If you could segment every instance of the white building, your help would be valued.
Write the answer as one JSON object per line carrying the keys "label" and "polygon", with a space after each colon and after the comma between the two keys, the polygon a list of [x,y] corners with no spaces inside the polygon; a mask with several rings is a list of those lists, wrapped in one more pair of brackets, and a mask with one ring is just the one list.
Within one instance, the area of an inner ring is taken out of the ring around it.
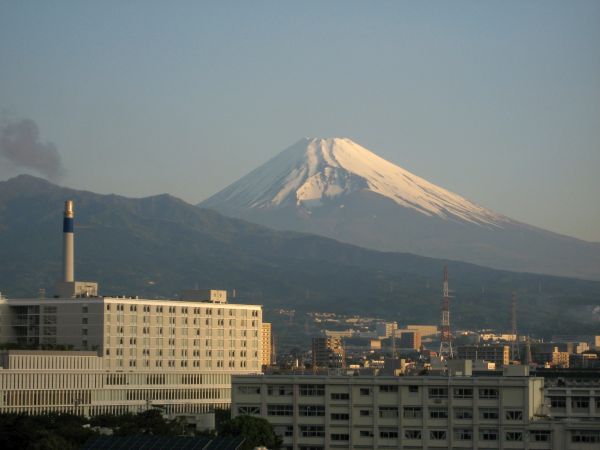
{"label": "white building", "polygon": [[0,299],[0,342],[32,346],[62,347],[80,351],[65,352],[13,351],[5,353],[0,371],[0,412],[77,411],[88,414],[111,412],[138,411],[153,405],[162,405],[168,412],[179,413],[205,412],[215,407],[229,407],[231,374],[260,373],[262,310],[260,306],[192,301],[176,301],[105,297],[84,297],[61,299]]}
{"label": "white building", "polygon": [[204,412],[215,407],[226,407],[230,404],[231,375],[260,373],[262,353],[262,307],[255,305],[228,304],[226,290],[184,290],[181,300],[154,300],[135,297],[103,297],[98,295],[98,285],[93,282],[76,281],[74,262],[74,203],[69,199],[65,204],[63,223],[63,278],[56,284],[56,298],[12,299],[0,298],[0,343],[23,348],[45,348],[74,350],[66,352],[8,352],[3,355],[0,373],[0,412],[40,413],[50,411],[73,411],[88,414],[135,411],[157,405],[172,413],[189,413]]}
{"label": "white building", "polygon": [[561,450],[585,448],[597,448],[600,441],[600,422],[551,420],[544,398],[543,379],[521,375],[507,376],[515,371],[509,371],[506,376],[473,377],[468,375],[456,376],[320,376],[312,375],[237,376],[233,378],[232,415],[247,414],[261,416],[269,420],[284,440],[284,449],[311,450],[342,448],[365,449],[530,449]]}

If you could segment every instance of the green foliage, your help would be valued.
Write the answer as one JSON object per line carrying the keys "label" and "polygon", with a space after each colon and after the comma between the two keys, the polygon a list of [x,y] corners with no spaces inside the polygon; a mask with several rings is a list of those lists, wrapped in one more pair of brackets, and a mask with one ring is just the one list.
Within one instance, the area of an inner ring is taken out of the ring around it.
{"label": "green foliage", "polygon": [[90,424],[94,427],[104,427],[113,429],[115,435],[125,436],[126,435],[147,434],[167,436],[175,436],[184,434],[185,428],[181,421],[176,419],[170,420],[163,418],[161,411],[155,409],[151,409],[138,414],[108,415],[104,415],[96,416],[90,419]]}
{"label": "green foliage", "polygon": [[6,414],[0,415],[0,449],[5,450],[74,450],[79,448],[91,437],[95,435],[94,427],[104,427],[112,429],[115,435],[127,435],[148,434],[166,436],[178,436],[184,434],[185,428],[182,422],[178,419],[170,420],[164,419],[161,412],[157,410],[149,410],[138,414],[108,415],[97,416],[89,419],[69,414],[21,415],[13,414]]}
{"label": "green foliage", "polygon": [[52,414],[32,416],[12,414],[2,414],[0,418],[0,447],[4,450],[14,449],[37,450],[69,450],[79,448],[90,437],[94,435],[93,431],[82,426],[87,422],[82,417],[66,414]]}
{"label": "green foliage", "polygon": [[240,415],[223,424],[221,432],[221,436],[243,436],[245,439],[242,450],[250,450],[260,446],[264,446],[271,450],[280,448],[282,441],[280,437],[276,435],[271,424],[266,419],[244,415]]}

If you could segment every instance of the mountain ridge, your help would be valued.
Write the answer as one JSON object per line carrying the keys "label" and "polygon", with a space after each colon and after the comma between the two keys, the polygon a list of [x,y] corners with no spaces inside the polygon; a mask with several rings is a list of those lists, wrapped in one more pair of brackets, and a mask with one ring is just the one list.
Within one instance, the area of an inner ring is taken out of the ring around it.
{"label": "mountain ridge", "polygon": [[274,308],[290,308],[299,311],[325,311],[383,317],[410,323],[438,323],[442,268],[447,264],[450,274],[450,285],[455,294],[452,306],[453,323],[458,327],[509,327],[509,301],[514,290],[519,297],[519,312],[530,319],[522,327],[532,332],[552,334],[557,327],[565,331],[597,328],[599,321],[600,282],[494,270],[458,261],[433,259],[409,254],[373,251],[323,237],[294,232],[274,231],[259,225],[226,217],[214,211],[199,208],[167,194],[138,199],[68,189],[31,177],[21,177],[0,183],[0,290],[6,297],[37,296],[39,288],[45,288],[49,296],[61,270],[62,234],[62,210],[65,199],[75,200],[75,279],[99,281],[101,295],[138,295],[150,298],[176,298],[179,291],[196,286],[237,290],[237,302],[263,304],[267,310],[267,320],[273,320],[280,337],[285,340],[287,325],[278,323]]}
{"label": "mountain ridge", "polygon": [[461,260],[494,268],[600,280],[600,243],[589,242],[529,225],[492,211],[432,183],[378,156],[369,150],[345,138],[305,138],[284,150],[262,165],[197,205],[217,210],[223,214],[278,229],[313,233],[377,250],[407,252],[430,257]]}

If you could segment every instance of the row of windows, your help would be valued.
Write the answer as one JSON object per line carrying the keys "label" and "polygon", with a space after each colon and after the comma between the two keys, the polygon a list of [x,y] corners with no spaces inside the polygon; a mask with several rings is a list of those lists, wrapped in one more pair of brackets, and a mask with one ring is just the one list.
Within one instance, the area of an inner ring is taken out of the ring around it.
{"label": "row of windows", "polygon": [[[152,367],[159,368],[166,367],[170,368],[181,367],[185,368],[189,367],[193,367],[197,368],[201,367],[206,368],[240,368],[244,369],[250,367],[257,369],[259,368],[258,361],[249,361],[243,360],[241,361],[229,360],[226,364],[224,360],[202,360],[204,361],[196,360],[156,360],[152,361],[148,359],[128,359],[128,367]],[[120,368],[125,367],[125,360],[121,358],[113,359],[115,367]]]}
{"label": "row of windows", "polygon": [[[325,392],[324,384],[300,384],[300,396],[323,396]],[[444,399],[448,397],[448,388],[444,387],[430,387],[428,393],[429,398],[434,399]],[[498,399],[499,395],[499,389],[495,388],[479,388],[478,393],[479,399]],[[454,388],[454,398],[461,399],[469,399],[473,398],[473,388]],[[379,388],[380,392],[398,392],[398,385],[381,385]],[[331,393],[331,400],[349,400],[349,393]],[[368,387],[363,387],[358,389],[361,396],[370,396],[372,393],[372,389]],[[418,392],[418,386],[411,385],[409,388],[413,388],[412,392]],[[290,387],[287,395],[292,395],[292,387]],[[269,395],[278,395],[270,392],[276,391],[269,391]]]}
{"label": "row of windows", "polygon": [[[194,307],[182,307],[171,306],[166,307],[169,314],[188,314],[192,313],[197,315],[202,313],[202,308]],[[142,312],[151,312],[151,307],[148,305],[129,305],[128,309],[124,304],[114,304],[116,312],[123,312],[127,309],[131,312],[137,312],[138,306],[142,306]],[[158,305],[154,307],[154,312],[159,313],[164,313],[164,306]],[[216,314],[220,316],[225,315],[225,309],[221,308],[216,308]],[[203,312],[207,315],[213,315],[213,308],[205,308]],[[251,317],[259,317],[259,310],[251,310]],[[106,303],[106,310],[111,312],[112,303]],[[230,310],[228,307],[229,315],[232,316],[235,314],[235,309],[231,308]],[[241,309],[242,316],[246,316],[248,310],[244,309]],[[87,314],[87,307],[84,306],[83,312]]]}
{"label": "row of windows", "polygon": [[[587,409],[590,407],[591,399],[590,397],[577,396],[573,396],[571,399],[571,409]],[[553,408],[562,409],[566,408],[567,398],[563,396],[558,397],[552,396],[550,399],[551,407]],[[600,408],[600,397],[595,397],[596,408]]]}
{"label": "row of windows", "polygon": [[[267,415],[272,416],[294,416],[293,405],[287,404],[277,404],[275,405],[267,405]],[[325,416],[325,406],[321,405],[301,405],[298,406],[298,414],[305,417],[316,416]],[[391,406],[381,406],[378,410],[380,418],[397,418],[399,415],[399,408]],[[481,420],[498,420],[499,416],[498,410],[486,408],[479,408],[479,416]],[[448,408],[429,408],[429,417],[432,419],[448,419]],[[422,407],[404,407],[403,412],[405,418],[422,418]],[[512,421],[522,420],[523,414],[522,410],[505,410],[505,420]],[[458,419],[473,419],[473,413],[471,409],[456,408],[454,416]],[[331,420],[349,420],[349,414],[345,413],[331,413]],[[372,409],[361,409],[358,414],[362,417],[368,417],[372,416]],[[238,387],[243,389],[244,393],[255,393],[255,387],[245,386]],[[260,415],[260,407],[256,413]]]}
{"label": "row of windows", "polygon": [[[225,336],[224,329],[207,329],[180,327],[169,327],[168,332],[170,336],[174,336],[177,334],[184,336],[188,336],[190,334],[197,336],[201,336],[201,331],[204,330],[204,335]],[[130,325],[129,330],[129,334],[133,335],[137,335],[139,330],[141,330],[141,334],[147,335],[151,334],[151,329],[161,336],[165,333],[162,326],[156,327],[142,327],[138,328],[137,325]],[[250,330],[236,328],[228,329],[228,336],[233,337],[235,334],[239,337],[248,337],[248,331],[250,331],[253,337],[258,338],[258,330]],[[125,332],[125,327],[117,325],[112,327],[108,324],[106,327],[106,333],[109,337],[113,333],[122,336]],[[46,335],[51,329],[55,335],[56,333],[56,327],[45,326],[44,329]],[[189,333],[189,330],[195,331],[195,333]]]}

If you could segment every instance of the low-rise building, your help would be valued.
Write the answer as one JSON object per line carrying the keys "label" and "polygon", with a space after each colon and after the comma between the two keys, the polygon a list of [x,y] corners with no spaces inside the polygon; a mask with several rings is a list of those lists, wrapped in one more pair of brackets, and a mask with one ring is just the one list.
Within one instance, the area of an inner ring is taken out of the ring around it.
{"label": "low-rise building", "polygon": [[269,420],[284,441],[283,448],[289,450],[349,448],[380,449],[525,449],[564,450],[595,447],[600,441],[600,425],[599,421],[557,420],[551,418],[544,396],[543,378],[524,376],[526,367],[513,369],[504,376],[469,376],[466,370],[462,376],[376,376],[372,375],[324,376],[313,375],[233,376],[232,393],[232,415],[258,415]]}
{"label": "low-rise building", "polygon": [[496,367],[508,365],[510,361],[510,347],[507,345],[498,344],[494,345],[482,345],[458,346],[456,350],[456,355],[458,359],[469,360],[482,360],[496,363]]}

